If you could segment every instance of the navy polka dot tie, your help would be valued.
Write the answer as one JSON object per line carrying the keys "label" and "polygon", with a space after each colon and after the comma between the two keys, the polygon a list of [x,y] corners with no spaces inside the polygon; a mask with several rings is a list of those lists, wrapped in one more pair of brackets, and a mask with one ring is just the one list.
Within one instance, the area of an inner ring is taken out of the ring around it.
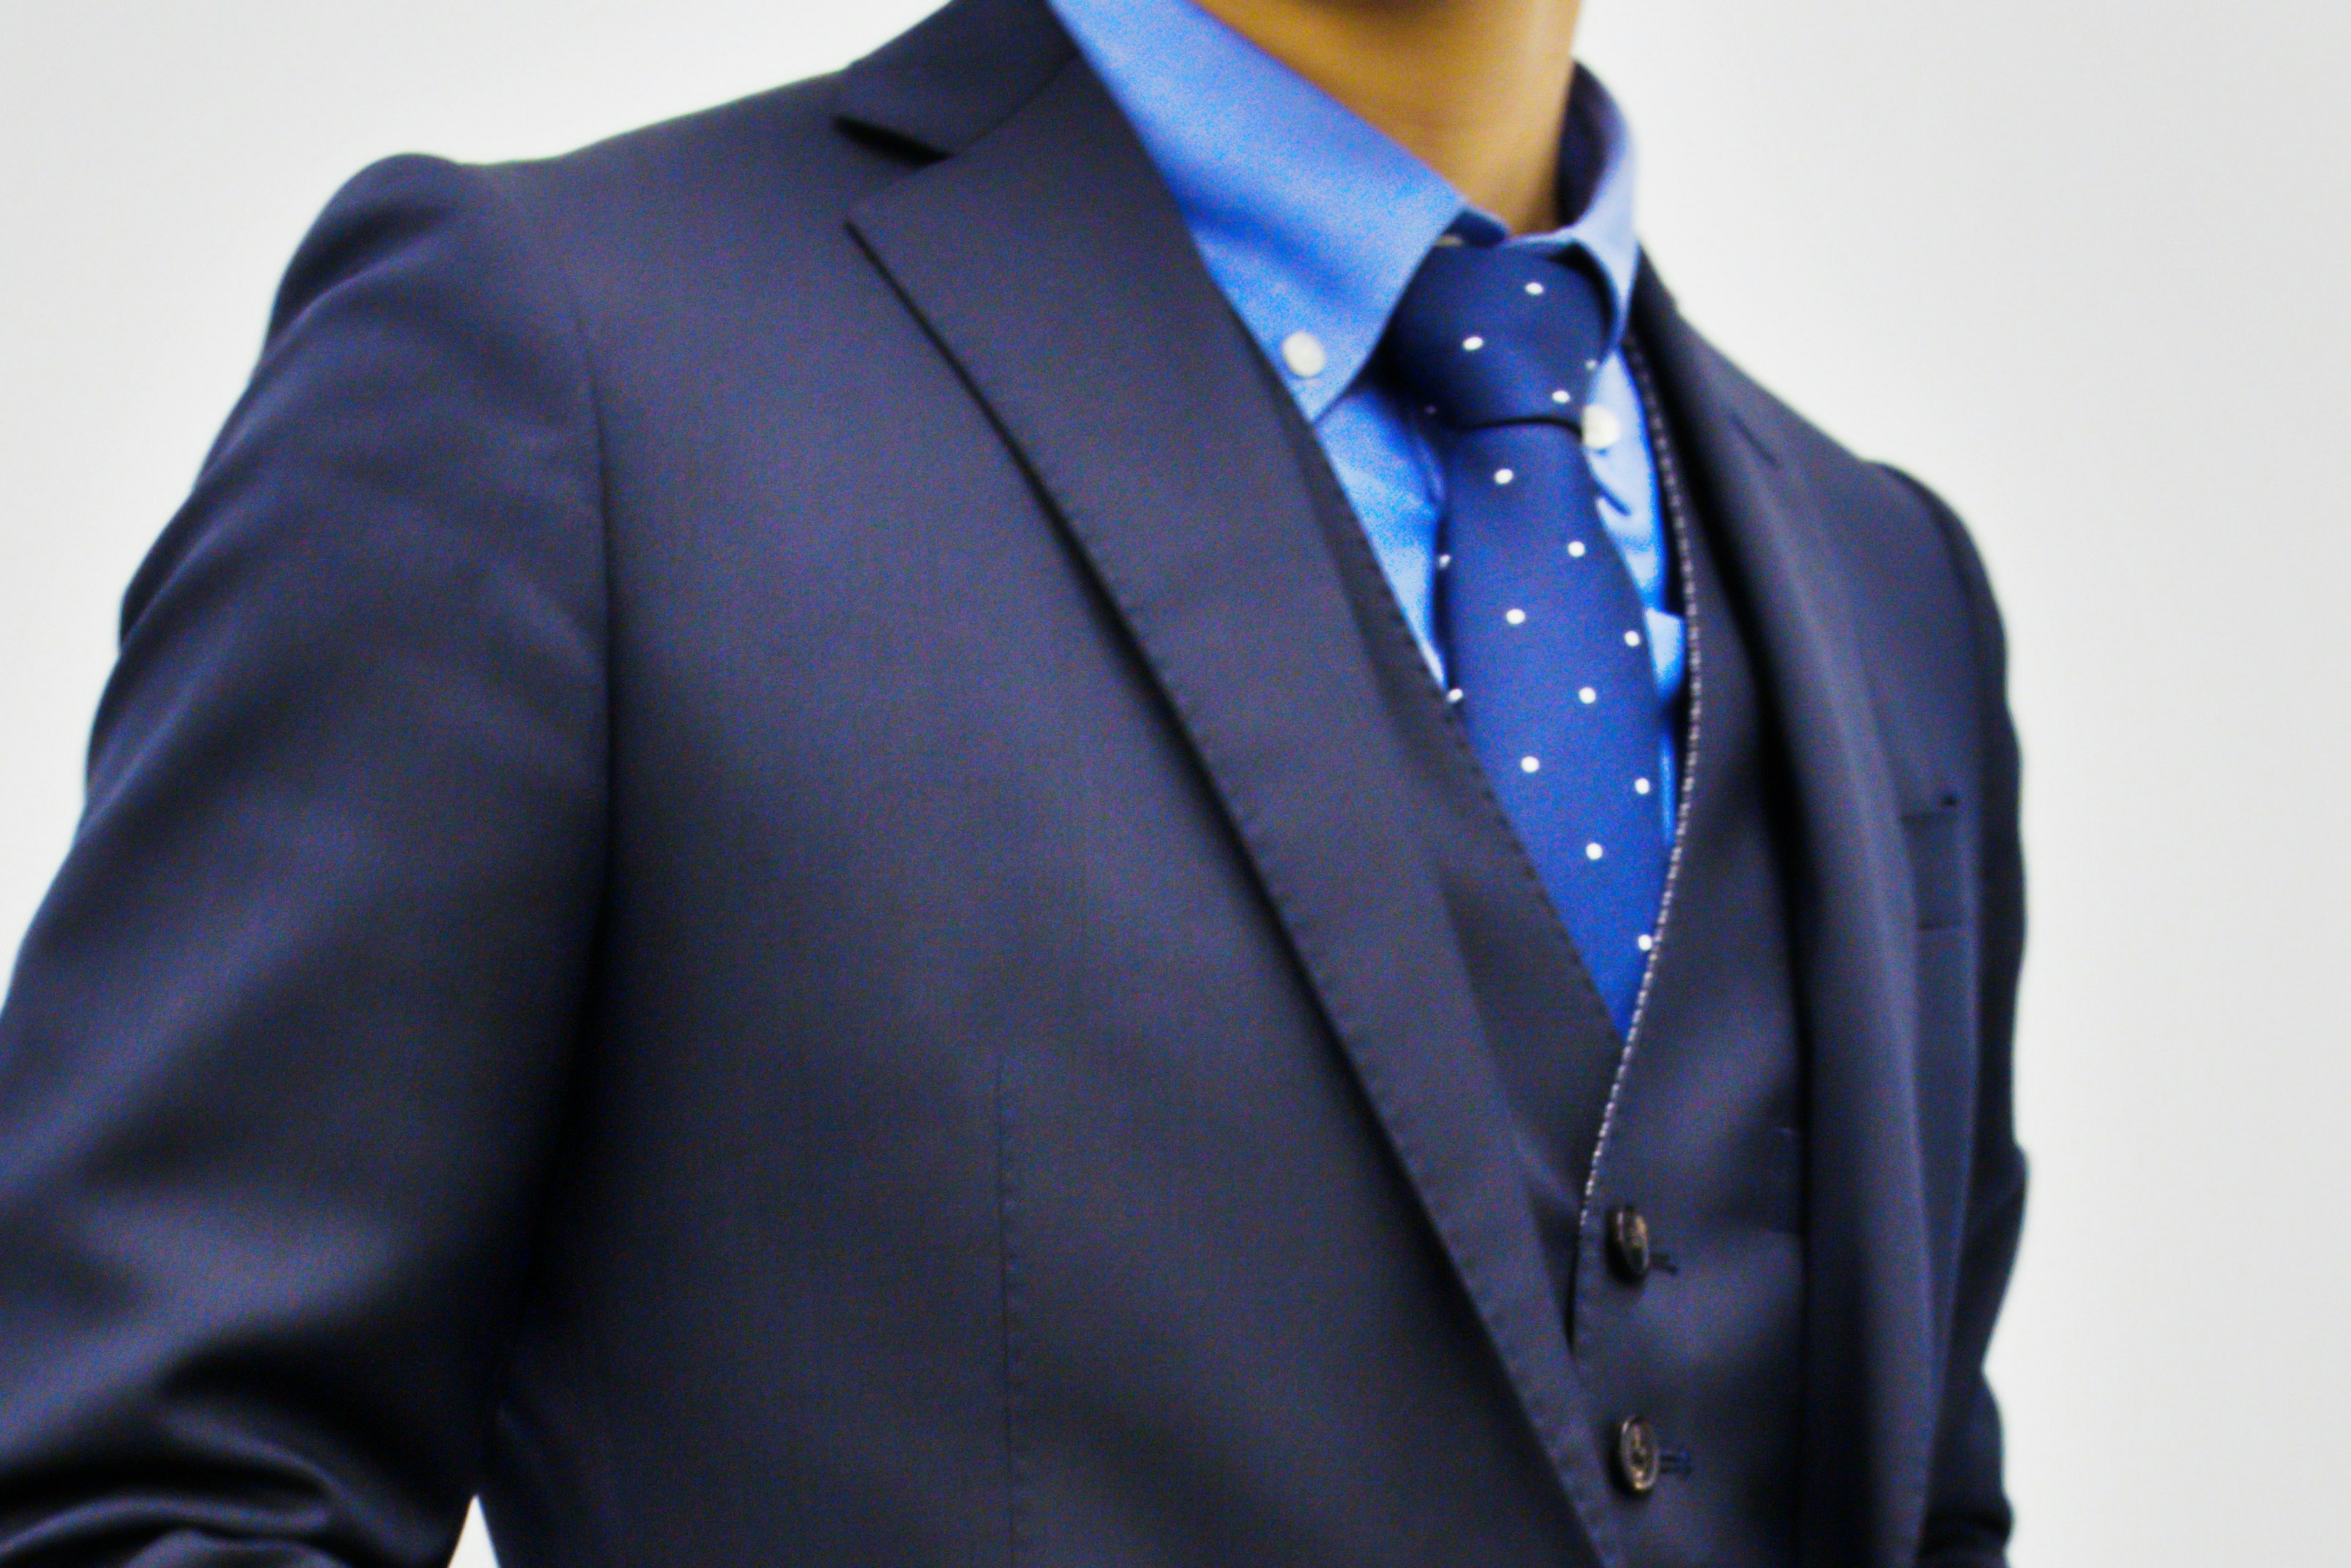
{"label": "navy polka dot tie", "polygon": [[1620,1031],[1629,1030],[1658,918],[1667,859],[1658,779],[1665,717],[1646,643],[1645,612],[1634,580],[1603,524],[1581,434],[1583,413],[1610,337],[1607,298],[1573,256],[1512,247],[1440,243],[1423,264],[1398,306],[1384,342],[1392,374],[1435,426],[1446,459],[1447,501],[1437,549],[1437,631],[1455,709]]}

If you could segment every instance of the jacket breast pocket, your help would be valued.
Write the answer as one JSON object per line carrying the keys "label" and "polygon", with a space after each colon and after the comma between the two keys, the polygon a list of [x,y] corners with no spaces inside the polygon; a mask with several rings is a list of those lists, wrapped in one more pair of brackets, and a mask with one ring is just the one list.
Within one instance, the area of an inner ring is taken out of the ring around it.
{"label": "jacket breast pocket", "polygon": [[[1931,1214],[1956,1216],[1965,1200],[1972,1114],[1979,1071],[1974,934],[1968,925],[1975,906],[1959,800],[1949,794],[1925,810],[1905,813],[1902,822],[1913,883],[1915,917],[1917,1101],[1942,1132],[1924,1138],[1921,1152]],[[1953,1234],[1947,1223],[1937,1228],[1938,1237]]]}
{"label": "jacket breast pocket", "polygon": [[1912,877],[1917,924],[1921,931],[1955,927],[1962,923],[1965,915],[1959,801],[1955,796],[1947,796],[1927,810],[1904,814],[1902,821]]}
{"label": "jacket breast pocket", "polygon": [[1971,935],[1965,925],[1971,905],[1958,797],[1948,795],[1928,809],[1905,814],[1902,820],[1912,877],[1916,915],[1917,1000],[1922,1082],[1933,1084],[1941,1103],[1964,1104],[1972,1079],[1974,1021]]}

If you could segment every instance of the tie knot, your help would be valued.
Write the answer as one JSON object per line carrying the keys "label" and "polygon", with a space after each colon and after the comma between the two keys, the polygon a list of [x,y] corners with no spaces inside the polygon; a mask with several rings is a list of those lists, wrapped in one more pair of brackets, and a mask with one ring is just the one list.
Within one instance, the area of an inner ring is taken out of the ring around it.
{"label": "tie knot", "polygon": [[1573,257],[1524,247],[1441,243],[1431,250],[1400,299],[1386,333],[1384,348],[1405,392],[1448,426],[1464,429],[1541,420],[1578,426],[1610,338],[1610,306],[1597,282]]}

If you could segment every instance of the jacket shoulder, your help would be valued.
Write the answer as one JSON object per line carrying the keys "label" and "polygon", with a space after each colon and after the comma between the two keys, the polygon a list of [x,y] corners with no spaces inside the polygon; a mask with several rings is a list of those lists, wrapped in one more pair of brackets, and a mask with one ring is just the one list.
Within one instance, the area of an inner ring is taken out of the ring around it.
{"label": "jacket shoulder", "polygon": [[1850,608],[1885,726],[1908,757],[1946,757],[1934,772],[1948,772],[1974,751],[1980,716],[2004,707],[2005,643],[1997,605],[1974,541],[1957,514],[1928,486],[1896,465],[1858,455],[1772,392],[1704,339],[1690,331],[1688,344],[1709,385],[1712,405],[1729,424],[1729,438],[1743,442],[1792,486],[1835,569],[1833,588]]}
{"label": "jacket shoulder", "polygon": [[1956,515],[1924,484],[1893,464],[1858,455],[1759,382],[1694,329],[1690,333],[1722,405],[1738,432],[1769,464],[1795,475],[1816,504],[1816,514],[1840,549],[1856,550],[1907,576],[1923,573],[1952,590],[1960,588],[1949,553],[1949,529],[1959,526]]}
{"label": "jacket shoulder", "polygon": [[829,239],[842,239],[845,215],[864,194],[904,171],[904,154],[845,130],[837,118],[842,76],[835,74],[808,79],[623,133],[557,156],[471,168],[516,218],[567,262],[575,285],[590,299],[615,285],[642,290],[682,265],[709,277],[709,269],[754,267]]}

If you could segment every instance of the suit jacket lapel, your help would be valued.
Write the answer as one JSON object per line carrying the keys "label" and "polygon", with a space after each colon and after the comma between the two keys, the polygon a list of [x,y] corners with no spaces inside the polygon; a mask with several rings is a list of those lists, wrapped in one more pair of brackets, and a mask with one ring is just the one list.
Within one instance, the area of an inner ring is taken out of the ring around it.
{"label": "suit jacket lapel", "polygon": [[1806,1561],[1825,1563],[1907,1564],[1915,1554],[1930,1446],[1932,1313],[1917,1090],[1916,916],[1896,792],[1839,565],[1799,470],[1769,444],[1761,398],[1682,322],[1655,274],[1644,274],[1635,314],[1673,423],[1708,500],[1727,565],[1751,608],[1763,674],[1788,749],[1799,802],[1799,962],[1811,1060]]}
{"label": "suit jacket lapel", "polygon": [[[988,409],[1092,571],[1162,689],[1221,802],[1404,1173],[1455,1268],[1568,1495],[1596,1542],[1604,1539],[1604,1487],[1510,1138],[1510,1120],[1438,889],[1411,830],[1372,671],[1261,365],[1200,263],[1163,183],[1101,84],[1074,57],[1008,93],[991,129],[968,103],[904,110],[925,76],[990,80],[988,58],[910,68],[921,34],[845,84],[843,105],[867,126],[951,155],[881,190],[855,211],[852,228]],[[1022,27],[1059,30],[1035,0],[964,0],[943,16],[959,41],[1012,33],[1019,60],[1040,57]]]}

